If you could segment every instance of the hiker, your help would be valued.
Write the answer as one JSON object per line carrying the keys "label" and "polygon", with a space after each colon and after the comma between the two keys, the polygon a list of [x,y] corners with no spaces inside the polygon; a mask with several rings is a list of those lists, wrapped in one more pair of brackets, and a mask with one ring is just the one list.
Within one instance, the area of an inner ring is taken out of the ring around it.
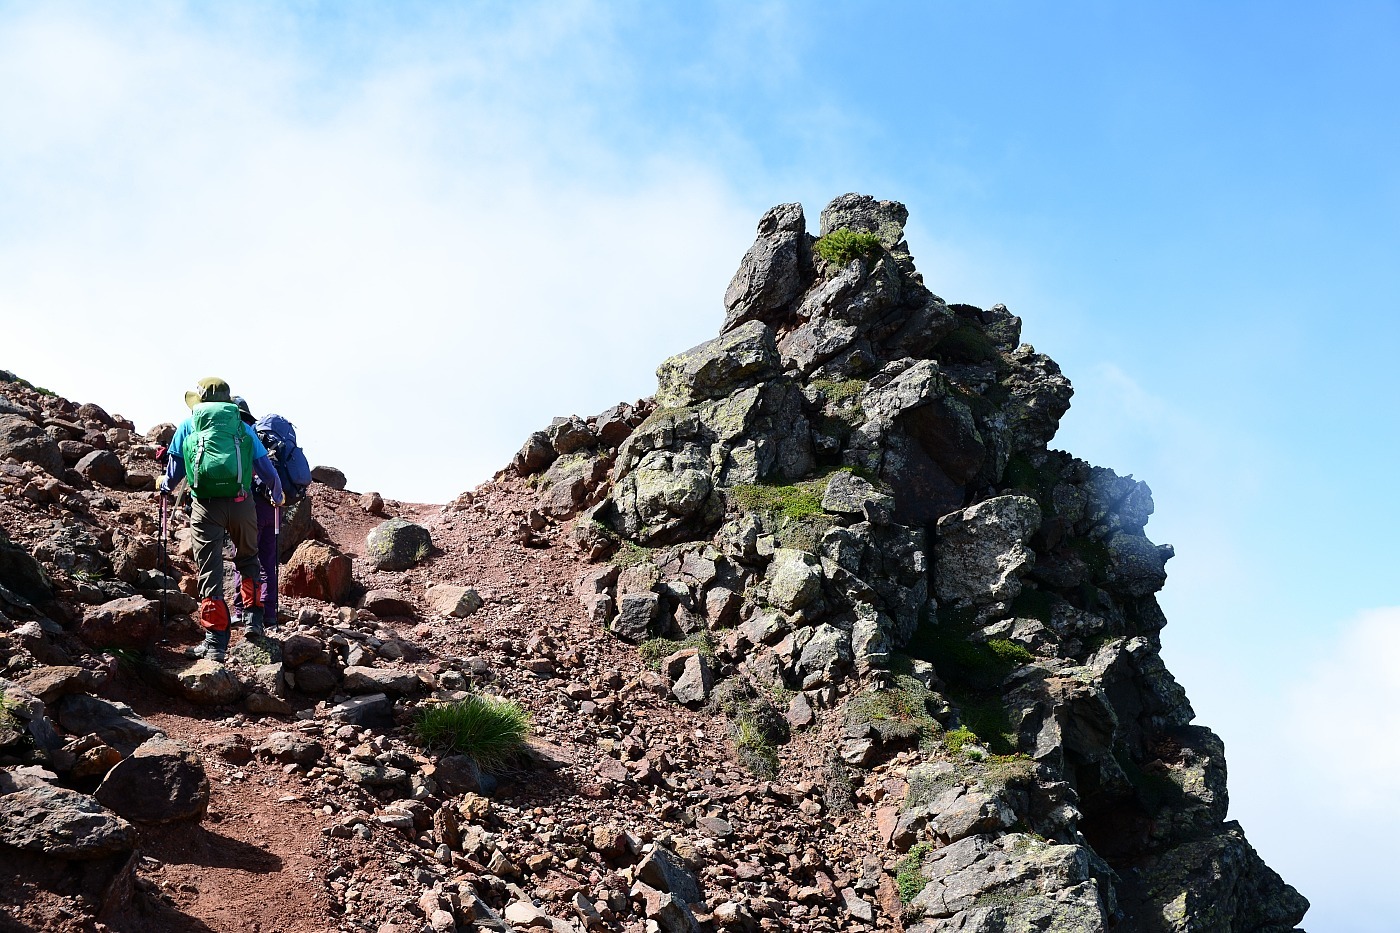
{"label": "hiker", "polygon": [[[244,626],[246,637],[256,637],[264,634],[264,628],[277,626],[280,506],[273,503],[272,488],[259,477],[254,477],[253,494],[257,516],[257,552],[262,571],[261,591],[262,613],[256,616],[246,613],[242,592],[242,573],[236,570],[235,616]],[[290,505],[303,497],[310,483],[310,466],[296,442],[295,426],[275,413],[256,420],[244,398],[235,396],[232,401],[237,405],[243,423],[253,428],[266,450],[280,481],[284,503]]]}
{"label": "hiker", "polygon": [[214,376],[200,380],[196,390],[185,393],[185,401],[193,413],[178,426],[170,445],[166,473],[160,484],[161,495],[171,495],[182,479],[188,482],[192,494],[191,525],[200,596],[199,620],[206,637],[194,654],[223,663],[230,639],[230,613],[223,595],[223,545],[226,536],[233,544],[247,624],[262,624],[262,602],[258,553],[257,512],[250,492],[254,473],[270,488],[273,505],[282,505],[283,493],[278,475],[254,429],[244,423],[226,382]]}

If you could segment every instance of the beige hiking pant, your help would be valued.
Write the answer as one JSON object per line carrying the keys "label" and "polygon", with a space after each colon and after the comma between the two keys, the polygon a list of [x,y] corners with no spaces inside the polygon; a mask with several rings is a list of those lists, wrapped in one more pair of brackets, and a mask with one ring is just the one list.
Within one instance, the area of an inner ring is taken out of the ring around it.
{"label": "beige hiking pant", "polygon": [[239,501],[233,498],[193,499],[191,517],[194,556],[198,570],[199,594],[202,599],[223,599],[223,547],[226,535],[235,548],[235,566],[245,579],[260,580],[261,569],[258,556],[258,533],[255,503],[250,495]]}

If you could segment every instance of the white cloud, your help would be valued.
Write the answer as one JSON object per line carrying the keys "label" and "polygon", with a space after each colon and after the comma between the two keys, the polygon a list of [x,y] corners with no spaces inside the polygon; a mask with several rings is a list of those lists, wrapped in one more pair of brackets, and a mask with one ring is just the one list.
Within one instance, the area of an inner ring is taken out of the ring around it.
{"label": "white cloud", "polygon": [[751,238],[757,215],[722,177],[684,152],[613,152],[586,110],[574,106],[571,78],[595,86],[628,80],[624,67],[608,73],[605,17],[592,55],[561,60],[560,45],[586,20],[577,4],[552,21],[510,22],[400,49],[347,75],[323,70],[274,33],[250,27],[231,40],[176,12],[120,24],[62,9],[0,20],[0,167],[9,169],[0,196],[10,207],[0,221],[0,310],[6,333],[0,364],[77,399],[96,401],[147,424],[180,416],[183,388],[204,374],[221,374],[259,410],[278,409],[298,423],[312,458],[346,468],[353,485],[407,498],[444,500],[503,466],[530,428],[577,407],[583,415],[653,390],[652,369],[663,357],[714,334],[726,279]]}
{"label": "white cloud", "polygon": [[1400,832],[1400,678],[1400,606],[1364,611],[1337,629],[1338,634],[1319,646],[1296,645],[1278,690],[1255,704],[1236,704],[1228,714],[1236,739],[1227,743],[1233,813],[1269,863],[1315,904],[1305,921],[1308,928],[1380,933],[1393,929],[1394,840]]}

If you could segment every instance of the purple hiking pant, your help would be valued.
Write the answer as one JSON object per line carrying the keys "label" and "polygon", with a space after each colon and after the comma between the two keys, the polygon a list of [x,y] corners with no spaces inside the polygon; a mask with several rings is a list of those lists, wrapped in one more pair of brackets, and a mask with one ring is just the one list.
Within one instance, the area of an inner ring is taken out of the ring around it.
{"label": "purple hiking pant", "polygon": [[[274,506],[255,497],[258,532],[258,557],[262,573],[261,591],[265,623],[270,626],[276,624],[277,600],[278,552]],[[243,608],[241,596],[235,595],[235,610],[241,612]],[[235,573],[235,594],[241,585],[241,575]]]}

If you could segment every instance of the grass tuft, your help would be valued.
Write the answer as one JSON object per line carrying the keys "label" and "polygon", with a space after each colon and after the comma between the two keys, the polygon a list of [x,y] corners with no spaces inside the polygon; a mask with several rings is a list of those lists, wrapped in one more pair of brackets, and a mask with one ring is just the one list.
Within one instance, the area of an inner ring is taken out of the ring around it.
{"label": "grass tuft", "polygon": [[763,511],[776,513],[786,518],[797,520],[824,514],[821,503],[825,488],[825,479],[789,485],[742,485],[733,487],[731,494],[734,502],[745,512]]}
{"label": "grass tuft", "polygon": [[765,778],[771,778],[776,775],[779,767],[779,761],[776,749],[768,740],[761,726],[755,719],[748,716],[740,716],[735,725],[734,742],[740,761],[756,775]]}
{"label": "grass tuft", "polygon": [[819,255],[829,263],[839,266],[845,266],[858,257],[868,256],[881,247],[880,238],[875,233],[858,232],[845,228],[839,228],[832,231],[817,241],[815,247]]}
{"label": "grass tuft", "polygon": [[643,662],[652,670],[658,670],[665,659],[676,652],[688,648],[697,648],[706,659],[713,662],[715,658],[713,645],[707,632],[699,632],[681,640],[662,638],[646,639],[638,645],[638,652]]}
{"label": "grass tuft", "polygon": [[414,722],[414,731],[419,743],[426,748],[470,755],[480,767],[488,769],[510,763],[521,756],[531,723],[529,713],[515,701],[475,695],[461,701],[429,705],[420,710]]}
{"label": "grass tuft", "polygon": [[929,842],[920,842],[911,847],[904,857],[897,862],[895,880],[898,894],[902,903],[909,904],[920,893],[927,882],[921,871],[923,860],[933,850]]}

